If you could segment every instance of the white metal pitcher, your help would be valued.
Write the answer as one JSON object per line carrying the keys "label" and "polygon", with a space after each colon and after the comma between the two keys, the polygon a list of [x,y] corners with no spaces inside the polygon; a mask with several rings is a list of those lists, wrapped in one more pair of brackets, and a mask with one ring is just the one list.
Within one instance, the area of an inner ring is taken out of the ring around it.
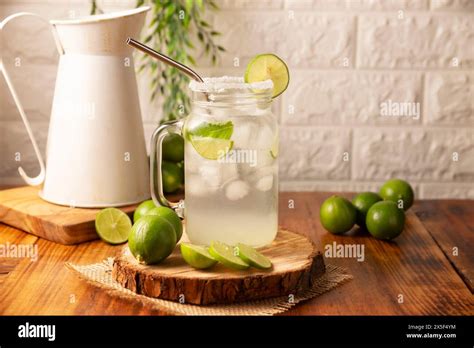
{"label": "white metal pitcher", "polygon": [[[137,37],[143,25],[145,14],[150,8],[143,7],[132,10],[65,20],[51,20],[50,23],[60,56],[48,136],[46,157],[46,168],[22,106],[3,63],[0,58],[0,67],[28,132],[41,168],[40,175],[30,178],[22,168],[18,168],[21,176],[28,185],[44,185],[39,195],[45,200],[56,204],[83,207],[103,207],[133,204],[149,198],[149,171],[131,47],[126,44],[127,37]],[[30,13],[18,13],[7,18],[0,24],[0,29],[11,20],[20,16],[35,15]]]}

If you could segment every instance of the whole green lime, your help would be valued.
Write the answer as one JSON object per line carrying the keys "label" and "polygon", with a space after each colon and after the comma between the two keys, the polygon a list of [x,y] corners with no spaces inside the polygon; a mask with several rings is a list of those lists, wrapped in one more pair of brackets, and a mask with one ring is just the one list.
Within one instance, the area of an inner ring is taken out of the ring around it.
{"label": "whole green lime", "polygon": [[175,231],[177,238],[177,242],[180,240],[183,232],[183,229],[181,220],[175,212],[171,209],[167,207],[162,206],[158,206],[150,210],[146,215],[160,216],[166,219],[173,227]]}
{"label": "whole green lime", "polygon": [[171,162],[163,161],[161,169],[162,171],[163,188],[164,192],[169,193],[175,192],[177,190],[181,187],[183,180],[183,173],[181,169],[176,164]]}
{"label": "whole green lime", "polygon": [[163,141],[163,159],[167,161],[175,162],[179,162],[184,160],[184,138],[177,134],[173,133],[166,136]]}
{"label": "whole green lime", "polygon": [[324,228],[330,232],[336,234],[347,232],[352,228],[356,220],[356,210],[350,201],[340,196],[334,195],[324,201],[320,209],[320,220]]}
{"label": "whole green lime", "polygon": [[182,177],[182,185],[184,185],[185,181],[185,174],[184,172],[185,168],[184,161],[183,161],[176,163],[179,168],[180,168]]}
{"label": "whole green lime", "polygon": [[371,235],[379,239],[390,240],[400,235],[404,228],[405,216],[404,211],[398,208],[397,203],[390,201],[381,201],[374,204],[369,210],[366,217],[366,226]]}
{"label": "whole green lime", "polygon": [[143,216],[144,216],[152,209],[156,207],[156,206],[153,201],[154,200],[147,200],[143,202],[136,208],[136,209],[133,216],[133,221],[136,222]]}
{"label": "whole green lime", "polygon": [[365,222],[367,213],[370,207],[377,202],[384,200],[378,194],[371,192],[363,192],[358,194],[353,198],[352,203],[357,211],[356,222],[361,228],[365,228]]}
{"label": "whole green lime", "polygon": [[172,225],[165,218],[158,216],[148,215],[139,219],[133,226],[128,239],[128,245],[132,254],[140,263],[149,264],[155,264],[160,262],[170,255],[176,245],[176,234]]}
{"label": "whole green lime", "polygon": [[380,196],[385,200],[393,201],[398,204],[403,204],[403,208],[406,212],[412,205],[414,201],[414,192],[412,188],[409,183],[403,180],[399,179],[392,179],[387,181],[386,181],[380,189]]}

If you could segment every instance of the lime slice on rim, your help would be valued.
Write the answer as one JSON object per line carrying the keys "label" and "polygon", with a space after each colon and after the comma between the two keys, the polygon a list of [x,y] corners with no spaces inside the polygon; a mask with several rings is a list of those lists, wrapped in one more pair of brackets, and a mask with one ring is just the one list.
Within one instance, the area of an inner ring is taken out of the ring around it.
{"label": "lime slice on rim", "polygon": [[232,149],[233,145],[233,141],[231,140],[215,138],[203,137],[198,137],[190,136],[190,141],[196,151],[204,158],[212,160],[216,160],[224,156]]}
{"label": "lime slice on rim", "polygon": [[256,268],[263,269],[268,269],[272,267],[272,264],[270,260],[250,246],[240,243],[238,243],[235,249],[236,249],[238,256],[247,263]]}
{"label": "lime slice on rim", "polygon": [[246,269],[250,266],[247,263],[237,256],[236,256],[234,252],[234,248],[222,242],[212,241],[209,249],[209,253],[217,260],[227,267],[242,270]]}
{"label": "lime slice on rim", "polygon": [[212,257],[212,256],[205,247],[188,243],[181,243],[180,248],[183,259],[191,266],[198,269],[205,269],[211,267],[217,263],[217,260]]}
{"label": "lime slice on rim", "polygon": [[98,234],[102,240],[111,244],[120,244],[126,242],[128,239],[132,226],[131,220],[127,214],[120,210],[115,208],[107,208],[102,210],[97,214],[95,222],[95,227]]}
{"label": "lime slice on rim", "polygon": [[289,71],[287,66],[284,61],[274,54],[261,54],[254,57],[248,64],[246,69],[244,78],[246,83],[250,83],[263,81],[271,79],[274,85],[272,98],[277,97],[287,89],[289,82]]}

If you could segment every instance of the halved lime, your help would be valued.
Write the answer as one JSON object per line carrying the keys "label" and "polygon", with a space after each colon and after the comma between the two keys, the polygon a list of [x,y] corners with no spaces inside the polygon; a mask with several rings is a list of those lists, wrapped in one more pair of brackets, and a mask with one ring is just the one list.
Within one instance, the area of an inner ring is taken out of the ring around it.
{"label": "halved lime", "polygon": [[216,241],[212,241],[209,249],[209,253],[217,260],[227,267],[242,270],[246,269],[250,266],[234,253],[234,248],[224,243]]}
{"label": "halved lime", "polygon": [[256,268],[263,269],[268,269],[272,267],[271,261],[266,257],[253,248],[247,245],[240,243],[238,243],[235,248],[237,255],[243,260],[250,265]]}
{"label": "halved lime", "polygon": [[111,244],[120,244],[126,242],[128,239],[132,226],[131,220],[127,214],[120,210],[115,208],[107,208],[102,210],[97,214],[95,222],[95,227],[97,232],[101,239]]}
{"label": "halved lime", "polygon": [[233,146],[233,140],[215,138],[194,136],[190,135],[190,141],[196,151],[204,158],[212,160],[216,160],[224,156],[231,150]]}
{"label": "halved lime", "polygon": [[274,85],[273,90],[272,98],[277,97],[287,89],[289,82],[289,71],[287,66],[283,60],[274,54],[261,54],[254,57],[248,64],[246,69],[244,78],[246,83],[250,83],[264,81],[270,79],[272,80]]}
{"label": "halved lime", "polygon": [[182,256],[185,261],[191,266],[198,269],[205,269],[211,267],[217,263],[217,260],[212,257],[212,256],[205,247],[188,243],[181,243],[180,246]]}

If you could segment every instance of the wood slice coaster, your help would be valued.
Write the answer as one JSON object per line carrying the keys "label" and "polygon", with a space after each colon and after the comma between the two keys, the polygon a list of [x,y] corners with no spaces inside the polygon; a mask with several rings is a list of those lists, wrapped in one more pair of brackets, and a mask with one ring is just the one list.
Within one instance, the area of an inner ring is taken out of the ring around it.
{"label": "wood slice coaster", "polygon": [[199,305],[220,304],[226,304],[281,296],[285,296],[307,290],[312,287],[317,278],[325,272],[325,267],[323,257],[312,242],[300,234],[280,229],[274,243],[258,250],[271,259],[274,267],[270,270],[264,271],[252,268],[242,271],[229,269],[220,264],[206,270],[198,270],[191,267],[183,260],[178,247],[165,261],[157,265],[140,265],[131,254],[127,244],[115,259],[112,274],[113,278],[124,287],[139,294],[151,297]]}

